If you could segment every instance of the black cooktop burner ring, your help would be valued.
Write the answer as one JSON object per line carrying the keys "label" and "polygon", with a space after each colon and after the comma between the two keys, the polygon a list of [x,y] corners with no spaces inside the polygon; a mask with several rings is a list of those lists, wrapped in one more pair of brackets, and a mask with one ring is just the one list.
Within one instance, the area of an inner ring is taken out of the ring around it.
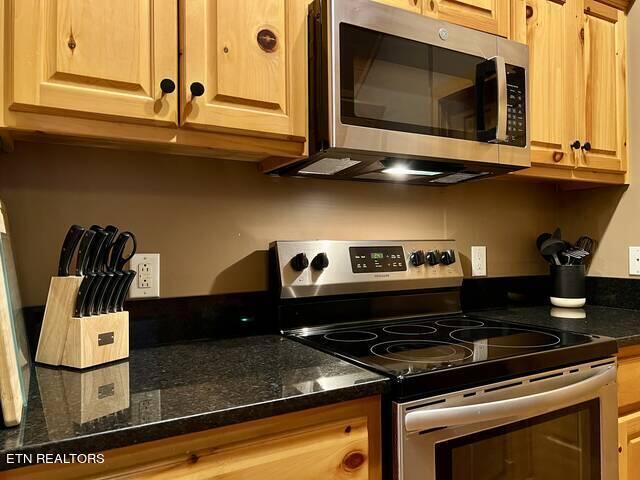
{"label": "black cooktop burner ring", "polygon": [[[437,329],[429,325],[425,325],[414,323],[402,323],[404,324],[392,325],[387,325],[381,329],[386,333],[397,335],[426,335],[436,333]],[[415,331],[407,331],[403,332],[398,330],[404,327],[414,327]]]}
{"label": "black cooktop burner ring", "polygon": [[[372,341],[377,339],[378,335],[372,332],[361,330],[344,330],[338,331],[330,332],[324,335],[323,338],[330,341],[339,342],[355,343],[358,342]],[[331,338],[331,336],[337,336],[343,334],[360,334],[362,338]]]}
{"label": "black cooktop burner ring", "polygon": [[[417,340],[397,340],[381,342],[372,346],[369,350],[371,354],[389,360],[396,362],[430,364],[440,364],[450,362],[461,362],[473,356],[473,350],[463,345],[456,344],[449,342],[430,340],[425,340],[419,339]],[[465,353],[464,357],[460,358],[442,357],[433,357],[430,359],[415,359],[394,357],[392,352],[387,351],[393,345],[400,344],[421,344],[427,346],[444,346],[451,347],[454,355],[457,353]],[[377,347],[382,348],[383,344],[387,346],[386,355],[374,352]]]}
{"label": "black cooktop burner ring", "polygon": [[477,327],[481,327],[485,326],[485,322],[478,320],[460,318],[456,319],[445,319],[436,321],[435,324],[442,327],[457,328]]}
{"label": "black cooktop burner ring", "polygon": [[[474,341],[471,341],[459,338],[454,335],[458,332],[466,331],[491,330],[507,330],[512,332],[525,333],[531,333],[539,335],[543,335],[555,339],[551,343],[547,343],[532,345],[503,345],[490,343],[486,343],[484,346],[498,348],[525,348],[529,349],[536,348],[546,348],[561,344],[561,339],[557,335],[547,332],[522,328],[506,327],[475,327],[473,328],[461,328],[453,331],[448,335],[454,340],[468,344],[474,344]],[[483,339],[488,341],[487,336]]]}

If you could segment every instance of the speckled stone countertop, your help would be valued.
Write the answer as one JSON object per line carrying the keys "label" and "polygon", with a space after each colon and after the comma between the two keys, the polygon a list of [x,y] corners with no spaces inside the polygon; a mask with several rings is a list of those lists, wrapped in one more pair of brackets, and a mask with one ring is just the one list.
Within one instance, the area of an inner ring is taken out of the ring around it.
{"label": "speckled stone countertop", "polygon": [[513,307],[493,310],[478,310],[468,313],[493,319],[522,323],[594,335],[608,336],[616,339],[620,349],[627,346],[640,344],[640,311],[608,307],[587,305],[581,309],[564,309],[548,306]]}
{"label": "speckled stone countertop", "polygon": [[82,372],[36,366],[31,377],[28,406],[21,426],[7,429],[0,428],[0,471],[21,465],[7,464],[7,453],[90,453],[217,427],[381,393],[387,388],[387,380],[381,376],[291,340],[270,335],[165,346],[132,351],[127,361]]}

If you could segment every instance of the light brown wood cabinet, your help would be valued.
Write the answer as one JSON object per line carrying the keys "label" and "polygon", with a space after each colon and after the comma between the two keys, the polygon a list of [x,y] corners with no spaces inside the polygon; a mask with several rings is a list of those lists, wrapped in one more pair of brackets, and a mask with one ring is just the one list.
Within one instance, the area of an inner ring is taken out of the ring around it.
{"label": "light brown wood cabinet", "polygon": [[12,48],[8,67],[10,86],[9,110],[47,113],[163,124],[177,124],[177,98],[175,94],[162,96],[160,81],[166,79],[176,83],[178,79],[177,64],[177,6],[174,0],[113,0],[106,2],[99,0],[15,0],[10,3],[10,36]]}
{"label": "light brown wood cabinet", "polygon": [[[275,134],[297,137],[304,141],[306,130],[307,79],[306,2],[298,0],[273,0],[251,1],[223,0],[187,0],[182,2],[182,76],[181,89],[183,109],[181,123],[186,126],[198,128],[233,129],[254,133]],[[197,82],[204,86],[204,93],[198,97],[192,96],[191,85]]]}
{"label": "light brown wood cabinet", "polygon": [[620,417],[618,423],[619,480],[630,480],[640,478],[640,391],[638,387],[640,378],[640,346],[631,346],[620,349],[618,356],[618,405]]}
{"label": "light brown wood cabinet", "polygon": [[300,480],[381,480],[380,445],[380,402],[378,396],[362,399],[269,418],[105,452],[105,463],[92,465],[41,465],[4,472],[7,479],[48,480],[52,478],[63,478],[70,480],[85,478],[116,479],[128,478],[161,480],[192,479],[228,480],[261,479]]}
{"label": "light brown wood cabinet", "polygon": [[474,29],[503,36],[509,36],[510,22],[509,0],[374,0],[374,1],[417,13]]}
{"label": "light brown wood cabinet", "polygon": [[520,176],[600,183],[625,183],[627,167],[627,139],[626,16],[622,11],[594,0],[526,0],[526,7],[517,14],[525,17],[521,38],[525,38],[530,50],[529,75],[530,94],[529,98],[531,153],[532,168],[514,174]]}
{"label": "light brown wood cabinet", "polygon": [[505,37],[509,37],[509,0],[423,0],[423,14],[435,17],[453,23]]}

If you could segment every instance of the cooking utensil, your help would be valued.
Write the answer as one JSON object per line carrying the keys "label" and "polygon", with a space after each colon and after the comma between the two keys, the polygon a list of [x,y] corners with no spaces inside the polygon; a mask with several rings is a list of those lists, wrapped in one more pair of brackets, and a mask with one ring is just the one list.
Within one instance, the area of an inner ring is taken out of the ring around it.
{"label": "cooking utensil", "polygon": [[95,298],[95,289],[93,284],[103,279],[94,274],[88,274],[83,279],[78,290],[74,311],[74,317],[80,318],[86,316],[89,310],[88,306]]}
{"label": "cooking utensil", "polygon": [[[108,268],[109,271],[122,271],[124,266],[133,256],[136,252],[137,248],[137,241],[135,235],[130,232],[126,231],[121,233],[115,241],[111,250]],[[125,256],[124,254],[128,241],[132,240],[132,248],[130,254]]]}
{"label": "cooking utensil", "polygon": [[60,255],[58,272],[58,276],[69,276],[70,266],[73,255],[86,229],[78,225],[72,225],[68,231],[64,239]]}
{"label": "cooking utensil", "polygon": [[562,239],[562,235],[561,230],[559,227],[555,229],[552,235],[554,239]]}
{"label": "cooking utensil", "polygon": [[540,251],[544,256],[548,256],[552,257],[556,265],[561,265],[561,263],[558,256],[562,251],[566,249],[566,243],[558,238],[553,237],[544,241],[541,246]]}
{"label": "cooking utensil", "polygon": [[[542,233],[537,237],[536,242],[536,246],[539,251],[543,243],[550,238],[552,238],[552,234],[548,233]],[[553,263],[553,257],[549,256],[542,255],[545,260],[549,263]]]}
{"label": "cooking utensil", "polygon": [[115,305],[115,311],[120,312],[124,310],[124,302],[127,296],[127,293],[136,275],[136,271],[130,270],[125,273],[125,280],[123,285],[118,295]]}

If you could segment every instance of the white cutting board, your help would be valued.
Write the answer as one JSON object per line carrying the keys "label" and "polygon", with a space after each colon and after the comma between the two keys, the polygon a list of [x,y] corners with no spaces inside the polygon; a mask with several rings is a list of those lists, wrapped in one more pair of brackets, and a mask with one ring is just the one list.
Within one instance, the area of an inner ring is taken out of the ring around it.
{"label": "white cutting board", "polygon": [[19,295],[12,249],[9,241],[7,216],[5,206],[0,201],[0,405],[5,426],[14,426],[20,424],[28,393],[29,375],[30,371],[29,356],[21,304]]}

